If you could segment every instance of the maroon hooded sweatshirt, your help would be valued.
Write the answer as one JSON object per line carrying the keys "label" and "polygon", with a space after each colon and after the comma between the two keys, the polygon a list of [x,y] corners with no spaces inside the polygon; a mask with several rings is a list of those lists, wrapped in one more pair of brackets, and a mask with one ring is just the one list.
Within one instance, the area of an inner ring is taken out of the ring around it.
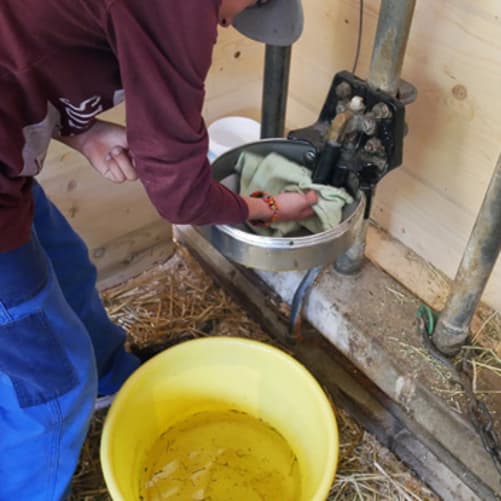
{"label": "maroon hooded sweatshirt", "polygon": [[81,133],[91,127],[97,114],[116,105],[125,98],[129,147],[135,156],[137,173],[158,212],[172,223],[203,224],[238,223],[248,218],[248,209],[243,199],[211,179],[210,167],[207,161],[208,136],[201,112],[205,95],[204,82],[210,66],[213,47],[216,41],[219,0],[0,0],[0,252],[12,250],[27,242],[30,237],[33,209],[31,190],[33,177],[41,170],[50,138]]}

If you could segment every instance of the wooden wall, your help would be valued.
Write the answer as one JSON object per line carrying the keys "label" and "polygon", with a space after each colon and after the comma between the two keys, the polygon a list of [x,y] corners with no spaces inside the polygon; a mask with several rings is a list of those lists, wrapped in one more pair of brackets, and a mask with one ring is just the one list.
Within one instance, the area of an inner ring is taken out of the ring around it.
{"label": "wooden wall", "polygon": [[[408,110],[409,135],[406,141],[404,166],[386,177],[379,187],[373,215],[375,222],[410,249],[450,277],[454,276],[501,148],[501,2],[497,0],[418,0],[402,77],[418,86],[419,98]],[[359,0],[304,0],[306,24],[304,35],[294,49],[287,125],[292,128],[312,123],[318,114],[334,74],[340,70],[352,68],[356,44],[358,23]],[[214,66],[208,82],[207,120],[234,113],[259,118],[263,47],[246,40],[233,31],[224,30],[215,53]],[[380,237],[372,230],[368,252],[370,257],[412,289],[421,288],[426,297],[426,284],[417,284],[416,267],[389,239]],[[364,33],[358,76],[367,77],[380,0],[365,0]],[[498,265],[485,294],[485,301],[501,311],[501,266]]]}
{"label": "wooden wall", "polygon": [[[402,76],[419,87],[419,99],[408,110],[409,135],[406,141],[404,166],[386,177],[379,187],[373,214],[376,224],[397,240],[371,229],[368,256],[410,288],[433,303],[436,296],[440,305],[445,294],[429,277],[435,273],[422,272],[422,265],[416,265],[413,252],[450,277],[454,275],[501,147],[501,1],[495,0],[418,0]],[[139,183],[115,186],[100,179],[79,156],[58,145],[54,145],[40,180],[89,243],[93,257],[104,275],[109,276],[132,263],[139,269],[156,257],[169,254],[164,242],[170,238],[170,228],[158,218]],[[291,128],[310,124],[316,119],[335,72],[352,68],[358,29],[358,0],[304,0],[306,25],[303,37],[294,48],[287,125]],[[262,87],[263,46],[246,39],[230,28],[222,30],[214,54],[214,63],[207,82],[207,98],[204,113],[208,123],[222,116],[237,114],[259,119]],[[380,0],[365,0],[364,33],[358,76],[367,76]],[[485,301],[501,311],[501,268],[499,264],[485,294]],[[123,109],[112,111],[111,119],[123,121]]]}
{"label": "wooden wall", "polygon": [[[140,182],[128,183],[117,185],[106,180],[94,171],[81,155],[59,143],[53,142],[39,180],[51,198],[87,243],[91,256],[99,271],[100,286],[106,287],[122,281],[142,271],[149,266],[170,256],[173,250],[172,227],[160,218],[147,197]],[[104,115],[105,119],[120,123],[124,123],[124,110],[122,105]]]}

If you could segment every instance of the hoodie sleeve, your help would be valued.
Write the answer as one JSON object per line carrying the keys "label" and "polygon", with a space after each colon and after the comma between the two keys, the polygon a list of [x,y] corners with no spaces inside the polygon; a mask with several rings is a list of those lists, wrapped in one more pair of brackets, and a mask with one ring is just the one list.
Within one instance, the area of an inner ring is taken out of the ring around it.
{"label": "hoodie sleeve", "polygon": [[201,113],[205,95],[205,80],[211,63],[213,47],[216,41],[219,0],[116,0],[108,6],[106,25],[107,36],[119,62],[121,79],[125,92],[128,142],[135,157],[137,173],[158,212],[170,222],[180,224],[232,224],[244,221],[248,216],[248,209],[244,200],[211,178],[211,168],[207,159],[208,135]]}

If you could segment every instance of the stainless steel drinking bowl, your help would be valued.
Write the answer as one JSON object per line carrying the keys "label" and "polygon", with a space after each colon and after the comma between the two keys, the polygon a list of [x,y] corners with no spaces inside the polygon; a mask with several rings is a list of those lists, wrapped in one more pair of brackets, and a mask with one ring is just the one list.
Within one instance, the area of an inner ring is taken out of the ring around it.
{"label": "stainless steel drinking bowl", "polygon": [[[335,229],[312,235],[293,237],[264,237],[253,233],[243,224],[235,226],[224,225],[202,226],[196,228],[216,249],[229,259],[250,268],[272,271],[306,270],[318,266],[333,263],[352,246],[363,222],[366,201],[363,193],[359,192],[354,202],[344,208],[342,221]],[[308,157],[316,152],[309,143],[280,139],[272,139],[244,145],[227,152],[213,162],[213,177],[236,191],[239,183],[234,168],[240,155],[244,150],[264,157],[273,151],[295,162],[303,165]]]}

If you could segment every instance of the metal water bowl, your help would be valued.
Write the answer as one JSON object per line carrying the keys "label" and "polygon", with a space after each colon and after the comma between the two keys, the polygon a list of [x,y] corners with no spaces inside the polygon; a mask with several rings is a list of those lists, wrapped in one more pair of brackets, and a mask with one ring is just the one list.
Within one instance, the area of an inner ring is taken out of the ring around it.
{"label": "metal water bowl", "polygon": [[[234,226],[224,225],[202,226],[196,228],[216,249],[229,259],[250,268],[272,271],[306,270],[315,267],[333,263],[352,246],[363,222],[366,202],[364,194],[360,192],[353,203],[344,208],[342,222],[334,229],[313,235],[286,237],[265,237],[255,234],[244,224]],[[222,182],[234,191],[238,191],[239,181],[234,169],[240,155],[244,150],[264,157],[273,152],[281,155],[303,166],[308,156],[316,152],[309,143],[279,139],[272,139],[244,145],[227,152],[215,160],[212,166],[214,179]]]}

